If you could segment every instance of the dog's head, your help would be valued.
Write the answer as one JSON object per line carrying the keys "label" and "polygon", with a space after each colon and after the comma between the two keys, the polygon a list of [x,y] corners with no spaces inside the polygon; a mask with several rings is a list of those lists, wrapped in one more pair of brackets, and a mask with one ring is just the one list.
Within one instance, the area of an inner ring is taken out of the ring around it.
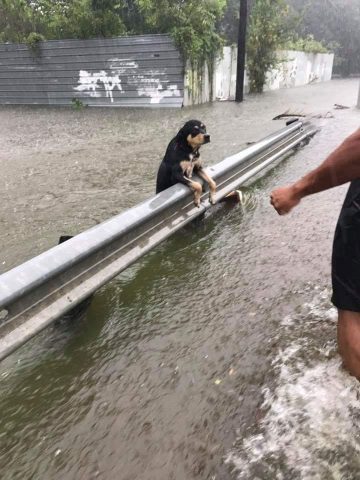
{"label": "dog's head", "polygon": [[210,135],[206,131],[206,127],[201,121],[194,120],[187,121],[177,134],[177,139],[185,144],[186,142],[194,149],[199,147],[202,145],[210,142]]}

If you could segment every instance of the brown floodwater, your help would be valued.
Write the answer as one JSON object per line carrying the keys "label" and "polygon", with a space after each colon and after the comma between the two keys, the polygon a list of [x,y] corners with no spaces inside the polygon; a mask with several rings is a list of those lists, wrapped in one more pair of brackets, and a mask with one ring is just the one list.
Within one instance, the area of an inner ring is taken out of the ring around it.
{"label": "brown floodwater", "polygon": [[[247,97],[243,105],[227,102],[180,110],[73,110],[19,107],[0,109],[0,185],[0,266],[2,272],[56,244],[60,234],[73,235],[132,206],[153,194],[156,170],[168,141],[185,119],[200,118],[206,123],[213,142],[203,148],[203,156],[211,165],[285,125],[271,119],[286,110],[324,117],[312,119],[321,129],[312,142],[246,189],[246,205],[219,209],[194,226],[176,234],[97,293],[87,314],[76,321],[59,321],[0,364],[0,471],[2,480],[134,480],[252,479],[303,480],[359,479],[360,464],[359,384],[342,370],[336,350],[336,313],[330,303],[330,261],[333,232],[345,191],[345,186],[308,198],[288,217],[278,217],[269,205],[269,193],[274,187],[291,182],[321,162],[345,137],[360,126],[360,111],[355,109],[358,80],[338,81]],[[351,109],[334,110],[334,103],[349,105]]]}

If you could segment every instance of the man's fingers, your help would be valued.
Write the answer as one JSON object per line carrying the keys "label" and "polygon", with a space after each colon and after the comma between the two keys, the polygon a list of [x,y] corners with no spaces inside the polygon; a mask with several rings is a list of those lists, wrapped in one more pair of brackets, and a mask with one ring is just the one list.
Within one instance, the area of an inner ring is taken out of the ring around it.
{"label": "man's fingers", "polygon": [[270,204],[272,205],[279,215],[283,215],[287,213],[288,212],[283,209],[281,207],[282,202],[280,201],[279,203],[279,200],[274,193],[271,193],[270,196]]}
{"label": "man's fingers", "polygon": [[270,204],[275,208],[279,207],[278,206],[278,202],[272,198],[270,201]]}
{"label": "man's fingers", "polygon": [[270,195],[270,203],[274,208],[280,216],[287,215],[298,202],[293,198],[291,193],[291,189],[285,187],[272,191]]}
{"label": "man's fingers", "polygon": [[283,209],[281,209],[279,202],[271,198],[270,202],[279,215],[283,215],[287,213],[287,211]]}

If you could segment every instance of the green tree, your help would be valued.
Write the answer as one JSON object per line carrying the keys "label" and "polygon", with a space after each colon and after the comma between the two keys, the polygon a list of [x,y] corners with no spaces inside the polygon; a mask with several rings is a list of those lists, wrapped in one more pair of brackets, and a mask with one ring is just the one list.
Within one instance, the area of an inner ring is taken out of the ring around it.
{"label": "green tree", "polygon": [[122,3],[112,0],[0,0],[0,41],[22,42],[27,40],[30,34],[35,33],[43,35],[47,39],[84,38],[114,36],[124,34],[126,30],[121,17]]}
{"label": "green tree", "polygon": [[145,27],[147,32],[158,33],[170,33],[186,59],[190,61],[194,68],[201,67],[205,61],[211,62],[214,56],[218,51],[222,44],[222,39],[218,31],[219,23],[226,4],[226,0],[135,0],[145,20]]}
{"label": "green tree", "polygon": [[352,73],[358,73],[360,69],[360,2],[357,0],[322,0],[320,3],[318,0],[288,0],[293,9],[302,17],[297,27],[297,32],[302,38],[312,34],[316,40],[320,41],[335,51],[335,67],[336,71],[346,76]]}
{"label": "green tree", "polygon": [[143,34],[147,32],[146,22],[143,14],[136,0],[122,0],[121,17],[129,34]]}
{"label": "green tree", "polygon": [[119,5],[116,1],[84,0],[37,0],[32,2],[32,7],[37,13],[37,17],[40,22],[38,29],[40,33],[43,33],[48,39],[77,38],[105,37],[119,35],[125,33],[125,28],[120,16],[120,10]]}
{"label": "green tree", "polygon": [[156,33],[170,33],[186,59],[190,60],[194,68],[202,66],[205,62],[212,60],[222,44],[222,39],[218,32],[220,20],[227,0],[0,0],[0,41],[11,41],[16,42],[25,41],[31,33],[32,39],[37,38],[34,34],[39,34],[49,39],[105,37],[121,35],[127,33],[133,34]]}
{"label": "green tree", "polygon": [[123,12],[123,3],[118,0],[91,0],[90,5],[91,13],[93,18],[92,27],[92,36],[101,36],[106,37],[124,34],[127,31],[122,18]]}
{"label": "green tree", "polygon": [[9,41],[10,42],[22,42],[34,29],[34,20],[33,12],[26,1],[27,0],[0,0],[0,41],[3,42]]}
{"label": "green tree", "polygon": [[220,24],[221,32],[227,44],[233,44],[237,43],[238,35],[239,13],[240,0],[227,0],[227,2],[223,17]]}
{"label": "green tree", "polygon": [[285,0],[254,0],[249,21],[249,25],[247,43],[247,70],[249,78],[250,88],[250,93],[261,93],[265,84],[267,72],[279,64],[279,59],[276,51],[288,40],[288,30],[284,27],[286,18],[288,14],[288,9]]}

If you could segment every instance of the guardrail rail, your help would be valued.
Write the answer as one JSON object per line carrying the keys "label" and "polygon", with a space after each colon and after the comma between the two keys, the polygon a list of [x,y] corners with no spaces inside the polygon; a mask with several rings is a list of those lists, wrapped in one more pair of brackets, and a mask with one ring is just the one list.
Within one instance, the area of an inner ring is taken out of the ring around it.
{"label": "guardrail rail", "polygon": [[[177,184],[167,190],[47,251],[0,276],[0,360],[7,356],[58,318],[70,311],[146,253],[211,207],[207,193],[203,194],[201,208],[194,207],[192,194],[185,185]],[[240,152],[207,169],[208,173],[217,181],[217,201],[222,199],[278,160],[289,154],[316,133],[316,129],[310,124],[295,121],[293,123]]]}

